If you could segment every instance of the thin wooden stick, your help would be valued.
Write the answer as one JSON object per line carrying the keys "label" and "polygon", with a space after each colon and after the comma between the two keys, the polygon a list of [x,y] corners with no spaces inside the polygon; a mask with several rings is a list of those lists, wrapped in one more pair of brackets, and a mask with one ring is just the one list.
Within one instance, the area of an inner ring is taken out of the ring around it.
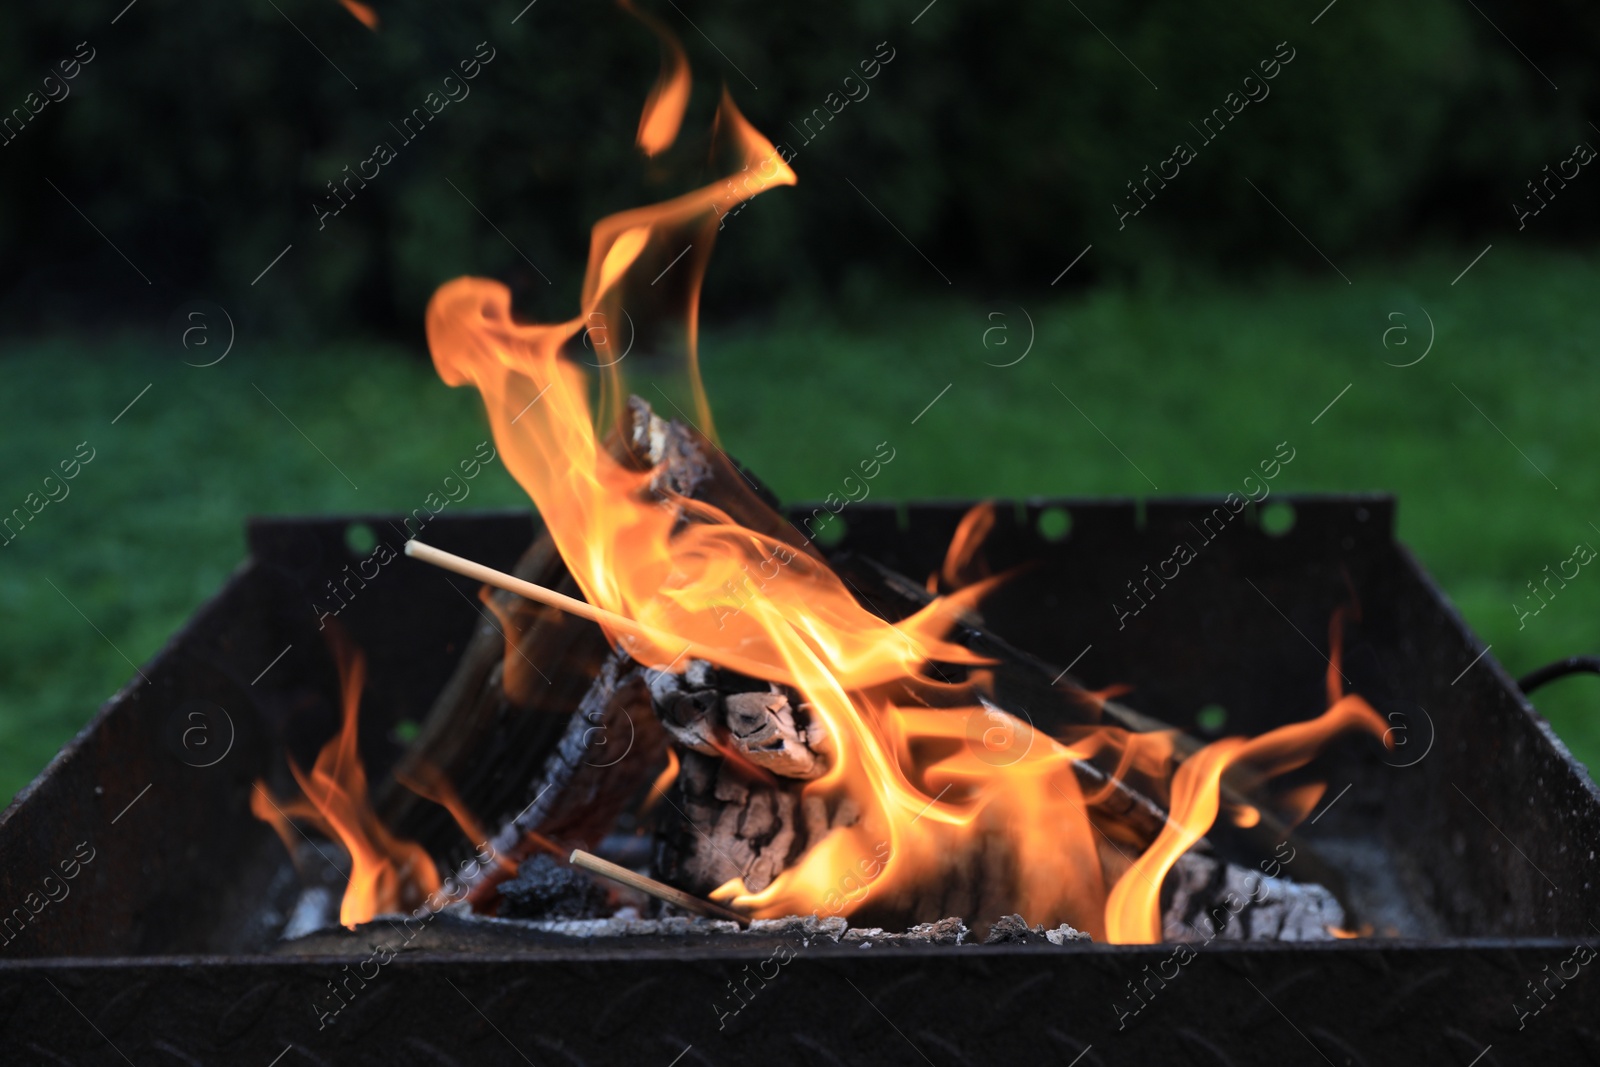
{"label": "thin wooden stick", "polygon": [[664,884],[582,850],[574,850],[569,858],[572,865],[602,876],[647,894],[665,902],[710,917],[736,922],[742,927],[749,927],[752,920],[741,914]]}
{"label": "thin wooden stick", "polygon": [[793,680],[787,672],[766,664],[682,638],[559,592],[464,558],[413,539],[405,543],[406,555],[600,624],[615,632],[664,647],[684,644],[674,663],[685,655],[714,662],[724,667],[760,679],[793,684]]}

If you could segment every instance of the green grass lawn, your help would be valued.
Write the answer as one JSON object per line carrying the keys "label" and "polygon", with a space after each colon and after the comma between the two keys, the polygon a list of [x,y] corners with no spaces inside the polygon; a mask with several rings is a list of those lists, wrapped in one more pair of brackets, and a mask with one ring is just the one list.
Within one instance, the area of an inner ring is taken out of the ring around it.
{"label": "green grass lawn", "polygon": [[[1514,675],[1567,653],[1600,651],[1600,574],[1586,570],[1521,629],[1511,603],[1584,540],[1600,545],[1597,399],[1600,395],[1600,256],[1496,249],[1451,286],[1476,249],[1348,270],[1353,286],[1329,272],[1252,284],[1185,283],[1166,290],[1039,291],[983,301],[855,301],[853,310],[792,309],[767,322],[710,328],[703,344],[704,369],[724,444],[789,500],[823,496],[885,439],[898,451],[873,488],[883,498],[1130,494],[1228,492],[1281,440],[1298,451],[1275,485],[1280,491],[1385,490],[1400,494],[1400,532]],[[84,440],[96,451],[61,501],[49,504],[0,554],[0,797],[17,791],[212,591],[243,556],[242,521],[249,514],[414,508],[486,434],[475,395],[443,387],[424,360],[388,349],[339,347],[313,353],[241,339],[227,361],[205,370],[183,366],[184,353],[134,341],[13,342],[0,366],[0,413],[9,447],[0,479],[0,513],[20,504]],[[1583,761],[1600,760],[1600,680],[1572,679],[1540,692],[1539,705]],[[522,496],[497,464],[475,482],[468,507],[516,504]],[[1023,308],[1037,329],[1032,353],[1012,367],[1029,334]],[[1437,329],[1431,353],[1411,368],[1429,339],[1424,307]],[[148,384],[152,388],[113,425],[111,420]]]}

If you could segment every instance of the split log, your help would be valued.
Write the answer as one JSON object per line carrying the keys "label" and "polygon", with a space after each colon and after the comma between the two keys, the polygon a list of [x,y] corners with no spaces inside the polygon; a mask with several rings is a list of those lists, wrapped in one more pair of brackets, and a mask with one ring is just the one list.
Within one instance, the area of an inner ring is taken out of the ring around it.
{"label": "split log", "polygon": [[656,710],[679,749],[680,771],[662,810],[655,863],[657,877],[696,895],[705,895],[737,876],[752,893],[766,888],[791,862],[834,828],[852,825],[860,815],[854,804],[842,800],[830,810],[821,797],[801,795],[806,782],[825,773],[833,750],[820,725],[796,694],[723,671],[699,661],[691,661],[682,676],[657,672],[651,686]]}
{"label": "split log", "polygon": [[[593,625],[507,594],[487,593],[481,617],[451,676],[422,722],[418,737],[396,765],[396,778],[418,779],[425,763],[435,766],[482,822],[495,825],[528,803],[527,784],[540,778],[544,761],[561,739],[574,712],[590,688],[609,650],[603,634]],[[437,855],[461,851],[465,843],[448,813],[408,790],[380,780],[377,801],[385,822],[416,838]],[[514,574],[574,594],[578,592],[548,534],[541,534],[519,561]]]}

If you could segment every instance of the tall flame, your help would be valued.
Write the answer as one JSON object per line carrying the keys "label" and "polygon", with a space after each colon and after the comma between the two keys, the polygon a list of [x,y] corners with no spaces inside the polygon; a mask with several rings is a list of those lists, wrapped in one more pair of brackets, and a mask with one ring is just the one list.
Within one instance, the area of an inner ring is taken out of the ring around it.
{"label": "tall flame", "polygon": [[[963,683],[934,682],[923,674],[930,660],[978,667],[985,661],[944,638],[954,620],[974,605],[996,579],[968,585],[894,625],[867,611],[827,564],[704,503],[652,490],[653,474],[629,469],[602,446],[585,371],[563,354],[596,315],[617,311],[635,279],[660,277],[692,249],[683,288],[689,378],[701,432],[714,434],[697,363],[698,301],[707,261],[722,215],[762,191],[798,180],[774,146],[747,122],[724,90],[714,135],[732,157],[732,179],[602,219],[594,227],[577,317],[549,326],[516,322],[506,286],[484,278],[460,278],[441,286],[427,309],[427,334],[436,367],[445,383],[478,388],[506,466],[529,494],[587,601],[642,625],[633,635],[611,634],[642,664],[675,670],[691,644],[718,665],[796,687],[833,746],[828,770],[804,788],[832,806],[847,798],[862,816],[830,831],[758,894],[733,878],[716,895],[760,916],[852,911],[864,898],[829,906],[844,876],[875,856],[869,897],[906,902],[942,874],[984,865],[1009,889],[1001,904],[1036,921],[1069,922],[1098,936],[1137,942],[1158,936],[1156,887],[1177,856],[1207,830],[1217,815],[1219,782],[1229,766],[1246,763],[1274,773],[1305,762],[1325,739],[1349,727],[1382,732],[1382,721],[1357,697],[1342,698],[1320,718],[1257,738],[1221,741],[1190,757],[1168,783],[1174,752],[1171,738],[1093,726],[1066,740],[1047,737],[985,701],[982,670]],[[1171,823],[1136,860],[1114,842],[1103,852],[1074,763],[1099,757],[1149,781],[1171,810]],[[641,146],[670,142],[682,113],[675,60],[669,62],[640,123]],[[947,568],[950,585],[959,584],[994,514],[980,509],[969,516]],[[617,360],[602,369],[601,410],[626,394]],[[777,573],[754,598],[732,597],[754,567],[770,573]],[[938,708],[900,705],[907,692],[939,695]]]}

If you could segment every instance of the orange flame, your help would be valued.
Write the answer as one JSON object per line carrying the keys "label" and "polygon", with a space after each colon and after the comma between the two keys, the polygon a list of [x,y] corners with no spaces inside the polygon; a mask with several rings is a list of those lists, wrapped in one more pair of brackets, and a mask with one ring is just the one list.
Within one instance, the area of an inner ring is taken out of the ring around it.
{"label": "orange flame", "polygon": [[[351,928],[380,914],[413,910],[441,886],[433,861],[421,846],[395,837],[378,819],[369,802],[366,776],[357,747],[358,710],[365,677],[365,657],[339,637],[333,643],[340,674],[343,715],[342,730],[321,749],[308,776],[290,759],[290,768],[304,797],[278,803],[259,781],[251,802],[252,812],[273,826],[289,847],[289,819],[301,819],[342,843],[350,856],[351,874],[340,908],[340,923]],[[272,805],[270,813],[260,801]]]}
{"label": "orange flame", "polygon": [[691,84],[689,63],[683,48],[674,35],[659,20],[637,9],[630,0],[618,0],[619,6],[649,28],[658,37],[662,47],[662,68],[643,108],[637,134],[637,143],[647,156],[656,156],[670,147],[677,137],[690,95]]}
{"label": "orange flame", "polygon": [[1235,761],[1257,764],[1267,776],[1281,774],[1304,765],[1326,741],[1339,731],[1365,728],[1381,738],[1386,726],[1381,717],[1359,696],[1344,696],[1315,720],[1285,725],[1253,739],[1227,738],[1206,746],[1180,766],[1173,780],[1169,822],[1160,835],[1113,888],[1106,905],[1107,936],[1116,943],[1153,943],[1159,940],[1160,918],[1158,898],[1161,881],[1178,857],[1203,836],[1215,820],[1218,810],[1221,777]]}
{"label": "orange flame", "polygon": [[379,24],[379,19],[376,13],[370,6],[357,0],[339,0],[349,13],[370,30],[377,31]]}
{"label": "orange flame", "polygon": [[[972,666],[985,662],[944,635],[997,579],[971,584],[894,625],[865,610],[842,580],[820,559],[736,522],[717,508],[652,488],[654,472],[631,471],[608,452],[596,430],[586,373],[562,354],[596,314],[617,309],[634,279],[659,278],[692,248],[684,289],[689,380],[702,433],[714,434],[697,366],[698,297],[720,216],[764,190],[798,180],[770,142],[748,124],[724,90],[714,136],[732,149],[737,182],[714,183],[664,202],[611,215],[595,225],[576,319],[536,326],[514,321],[507,287],[489,279],[461,278],[441,286],[427,309],[427,334],[436,368],[446,384],[478,388],[506,466],[529,494],[587,601],[641,625],[628,635],[609,633],[643,666],[671,667],[691,645],[717,665],[795,687],[831,744],[831,763],[805,792],[831,807],[848,800],[862,813],[855,823],[830,830],[758,894],[735,877],[714,895],[760,917],[851,912],[868,900],[905,903],[946,874],[985,865],[1011,886],[1005,908],[1051,924],[1068,921],[1102,939],[1149,942],[1159,935],[1158,886],[1175,859],[1209,829],[1217,814],[1219,779],[1237,761],[1277,774],[1302,764],[1336,731],[1359,727],[1382,732],[1382,721],[1357,697],[1342,697],[1319,719],[1278,729],[1256,740],[1225,739],[1197,752],[1172,776],[1173,739],[1095,726],[1058,741],[986,702],[982,672],[963,683],[934,682],[921,673],[930,660]],[[1104,753],[1172,810],[1170,823],[1137,859],[1100,851],[1100,841],[1074,764]],[[968,516],[949,568],[956,576],[994,518],[980,509]],[[626,394],[616,360],[602,369],[600,409],[615,411]],[[671,102],[665,71],[641,124],[641,145]],[[895,702],[911,691],[940,694],[942,707],[904,707]],[[841,879],[870,868],[866,893],[843,898]],[[754,572],[772,576],[754,598],[731,594]]]}
{"label": "orange flame", "polygon": [[[419,761],[410,775],[404,776],[396,773],[396,780],[410,791],[446,809],[470,843],[480,848],[486,846],[492,836],[472,812],[443,772],[431,763]],[[516,865],[504,854],[496,854],[495,861],[498,867],[507,874],[516,874]]]}
{"label": "orange flame", "polygon": [[963,516],[948,547],[940,572],[929,576],[927,587],[929,592],[937,592],[941,578],[945,588],[953,590],[967,585],[987,574],[987,567],[975,574],[970,573],[979,551],[995,524],[995,510],[993,502],[985,501],[973,507]]}

